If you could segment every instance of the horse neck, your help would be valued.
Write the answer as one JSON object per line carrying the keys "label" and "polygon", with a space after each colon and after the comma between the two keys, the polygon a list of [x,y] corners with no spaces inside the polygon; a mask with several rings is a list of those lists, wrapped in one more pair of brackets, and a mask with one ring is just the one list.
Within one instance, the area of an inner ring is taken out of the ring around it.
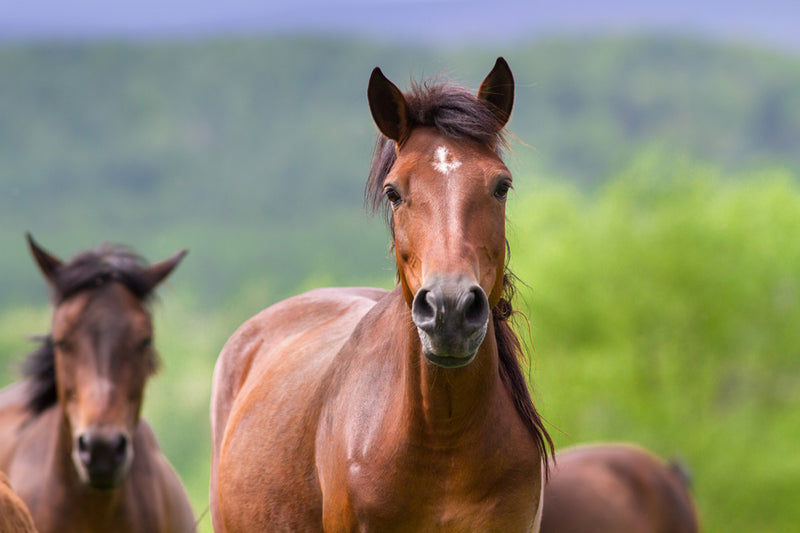
{"label": "horse neck", "polygon": [[402,330],[402,344],[396,352],[402,353],[403,411],[412,431],[418,432],[426,437],[443,438],[459,438],[469,435],[471,430],[480,428],[490,414],[492,407],[496,405],[494,396],[498,394],[502,386],[498,368],[499,362],[494,329],[491,320],[485,339],[473,361],[465,367],[456,369],[444,369],[431,364],[424,356],[420,339],[411,317],[410,311],[399,289],[392,293],[396,299],[399,310],[392,316]]}

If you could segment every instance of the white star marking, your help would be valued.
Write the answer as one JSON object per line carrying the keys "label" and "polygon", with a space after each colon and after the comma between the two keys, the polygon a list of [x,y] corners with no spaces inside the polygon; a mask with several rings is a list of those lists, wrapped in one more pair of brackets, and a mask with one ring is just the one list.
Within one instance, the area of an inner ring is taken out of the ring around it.
{"label": "white star marking", "polygon": [[435,159],[433,165],[435,169],[441,173],[446,174],[457,169],[461,164],[460,160],[456,160],[445,146],[439,146],[435,152]]}

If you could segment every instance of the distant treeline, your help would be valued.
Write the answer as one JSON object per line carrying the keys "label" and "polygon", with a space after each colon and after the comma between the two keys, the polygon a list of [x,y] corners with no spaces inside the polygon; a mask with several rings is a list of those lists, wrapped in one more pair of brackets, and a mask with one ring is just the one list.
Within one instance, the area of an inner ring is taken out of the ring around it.
{"label": "distant treeline", "polygon": [[516,137],[510,161],[515,171],[534,176],[556,176],[587,189],[596,188],[644,147],[659,145],[716,163],[727,169],[756,166],[766,161],[800,168],[800,59],[762,51],[673,38],[549,40],[522,47],[462,50],[396,47],[360,41],[288,37],[201,41],[5,44],[0,50],[0,309],[44,300],[44,291],[25,249],[23,233],[30,230],[47,247],[65,256],[105,240],[128,243],[153,260],[186,246],[192,252],[171,285],[200,307],[229,309],[235,301],[243,315],[305,287],[321,284],[391,284],[393,275],[382,222],[365,216],[361,197],[375,132],[366,104],[365,91],[369,71],[377,64],[402,87],[413,77],[451,74],[460,82],[475,88],[498,54],[508,58],[519,85],[511,129]]}

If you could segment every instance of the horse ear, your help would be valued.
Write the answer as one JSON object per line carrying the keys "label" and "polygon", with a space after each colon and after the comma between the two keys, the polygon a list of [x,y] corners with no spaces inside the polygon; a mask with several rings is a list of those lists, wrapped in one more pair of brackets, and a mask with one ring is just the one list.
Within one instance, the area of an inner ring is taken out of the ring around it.
{"label": "horse ear", "polygon": [[493,68],[483,81],[480,86],[478,93],[478,98],[489,103],[497,118],[502,129],[509,120],[514,100],[514,80],[510,68],[504,58],[498,57]]}
{"label": "horse ear", "polygon": [[64,264],[61,260],[45,250],[37,244],[30,233],[26,233],[26,238],[31,252],[40,270],[46,279],[50,284],[55,285],[55,279],[57,271]]}
{"label": "horse ear", "polygon": [[368,87],[368,100],[372,116],[378,128],[382,134],[400,144],[407,138],[409,122],[405,98],[400,90],[384,76],[380,68],[375,67],[372,72]]}
{"label": "horse ear", "polygon": [[188,250],[184,249],[169,258],[154,264],[149,267],[146,274],[149,286],[149,290],[152,290],[169,275],[188,252]]}

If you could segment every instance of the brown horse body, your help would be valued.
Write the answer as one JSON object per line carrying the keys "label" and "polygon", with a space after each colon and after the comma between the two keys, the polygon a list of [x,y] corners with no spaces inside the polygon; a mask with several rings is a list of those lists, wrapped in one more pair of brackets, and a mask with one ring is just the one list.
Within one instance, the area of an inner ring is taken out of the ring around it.
{"label": "brown horse body", "polygon": [[145,382],[157,365],[152,345],[152,325],[144,300],[178,263],[183,253],[163,262],[148,267],[135,255],[110,248],[84,253],[66,265],[29,241],[37,262],[54,290],[55,304],[52,332],[26,362],[27,380],[0,390],[0,470],[6,471],[18,495],[26,502],[40,532],[186,532],[195,530],[192,510],[180,481],[159,448],[153,432],[139,416]]}
{"label": "brown horse body", "polygon": [[0,532],[5,533],[37,533],[33,521],[33,520],[27,507],[24,502],[20,499],[12,489],[4,473],[0,472]]}
{"label": "brown horse body", "polygon": [[[211,510],[215,531],[533,531],[537,529],[547,436],[534,409],[517,360],[519,345],[507,322],[510,309],[505,264],[505,194],[510,186],[510,175],[497,154],[498,136],[508,117],[513,99],[513,79],[504,61],[500,60],[475,97],[462,90],[439,86],[420,88],[407,98],[376,69],[370,82],[370,106],[381,133],[370,186],[375,200],[391,203],[392,225],[400,284],[392,291],[367,288],[319,289],[278,303],[246,322],[225,345],[215,369],[211,406],[212,448]],[[484,118],[483,136],[446,128],[449,118],[475,123],[475,115],[458,106],[464,104]]]}
{"label": "brown horse body", "polygon": [[697,512],[685,478],[676,466],[668,463],[639,447],[623,444],[579,445],[556,454],[556,463],[551,469],[550,479],[544,490],[544,510],[541,531],[545,533],[697,533],[699,529]]}

